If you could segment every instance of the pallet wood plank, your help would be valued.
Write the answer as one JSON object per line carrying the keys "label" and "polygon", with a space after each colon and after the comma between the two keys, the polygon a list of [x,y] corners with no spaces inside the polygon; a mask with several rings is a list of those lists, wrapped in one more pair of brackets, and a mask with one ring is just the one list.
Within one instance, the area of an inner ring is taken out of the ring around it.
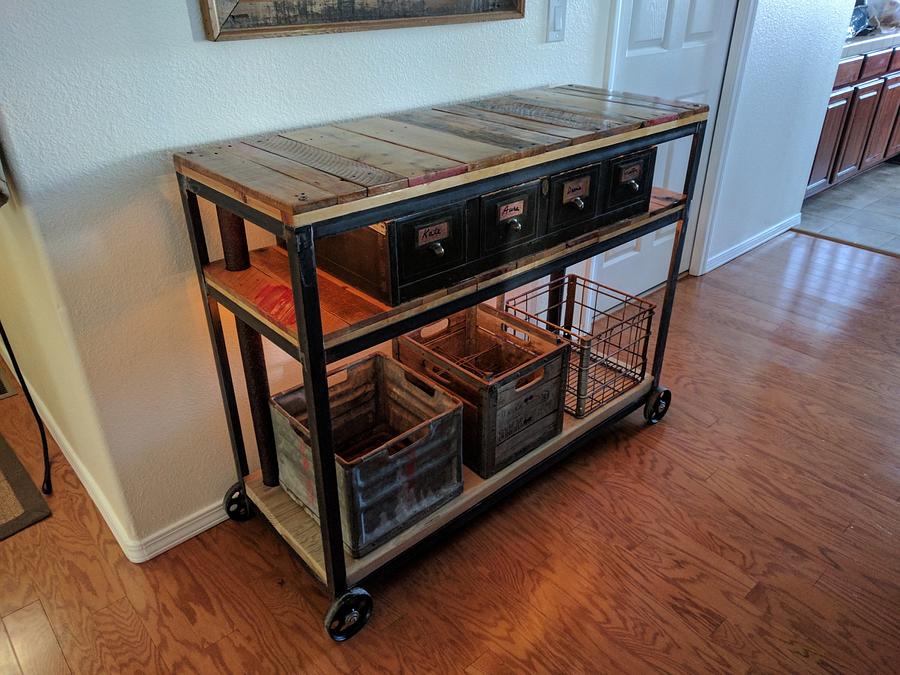
{"label": "pallet wood plank", "polygon": [[367,196],[369,190],[363,185],[357,184],[318,170],[291,159],[286,158],[250,143],[243,142],[225,145],[229,151],[243,158],[273,169],[279,172],[311,185],[325,192],[329,192],[335,195],[339,204]]}
{"label": "pallet wood plank", "polygon": [[629,103],[634,105],[640,102],[654,106],[686,110],[693,114],[710,108],[705,104],[681,100],[674,100],[630,92],[620,92],[601,88],[597,88],[581,85],[569,84],[559,88],[601,96],[606,99]]}
{"label": "pallet wood plank", "polygon": [[636,118],[644,121],[644,126],[650,126],[672,121],[691,114],[690,111],[638,105],[623,101],[611,100],[577,92],[556,88],[540,88],[533,90],[529,90],[529,94],[534,94],[560,101],[564,106],[578,106],[578,108],[593,111],[603,115],[611,115],[620,116],[624,119]]}
{"label": "pallet wood plank", "polygon": [[[283,337],[293,343],[298,343],[296,317],[294,307],[292,287],[289,280],[280,276],[272,276],[253,264],[255,260],[254,252],[251,256],[251,268],[231,273],[225,269],[224,261],[211,262],[205,269],[207,281],[212,287],[221,292],[244,309],[264,321]],[[320,292],[323,296],[322,319],[323,331],[327,334],[351,326],[346,319],[329,311],[325,299],[330,294],[346,295],[338,289],[330,288],[328,282],[320,280]]]}
{"label": "pallet wood plank", "polygon": [[322,149],[348,159],[370,165],[407,178],[409,185],[413,186],[464,173],[468,170],[467,166],[463,163],[403,146],[332,125],[322,126],[287,132],[282,135],[305,144]]}
{"label": "pallet wood plank", "polygon": [[369,136],[409,148],[456,161],[466,165],[471,171],[514,160],[523,156],[520,152],[493,144],[487,143],[454,133],[445,132],[407,122],[385,117],[379,117],[346,123],[340,123],[340,127],[364,135]]}
{"label": "pallet wood plank", "polygon": [[569,127],[593,132],[593,138],[607,137],[623,133],[641,126],[639,120],[629,124],[609,119],[601,119],[594,115],[590,115],[575,111],[562,110],[550,104],[522,99],[514,95],[477,100],[466,105],[494,112],[526,118],[565,127]]}
{"label": "pallet wood plank", "polygon": [[516,151],[521,156],[530,156],[542,152],[567,146],[571,141],[556,136],[485,120],[478,120],[432,109],[424,109],[415,111],[388,116],[390,119],[432,129],[462,136],[466,138],[499,146]]}
{"label": "pallet wood plank", "polygon": [[[515,96],[520,99],[557,107],[561,110],[574,112],[597,117],[601,119],[607,119],[627,124],[636,122],[643,125],[654,116],[644,110],[628,110],[622,105],[554,91],[547,88],[538,88],[515,93]],[[669,119],[673,119],[669,113]]]}
{"label": "pallet wood plank", "polygon": [[567,139],[574,143],[595,138],[590,132],[580,129],[552,124],[532,119],[503,114],[480,109],[464,104],[436,106],[432,110],[449,113],[473,120],[479,120],[487,122],[501,124],[508,127],[532,131]]}
{"label": "pallet wood plank", "polygon": [[177,154],[175,159],[177,168],[186,167],[222,183],[243,197],[242,202],[249,196],[268,204],[282,213],[294,215],[306,211],[336,204],[338,199],[335,195],[232,153],[222,146],[213,146]]}
{"label": "pallet wood plank", "polygon": [[[390,308],[324,271],[319,270],[319,290],[320,300],[330,313],[340,317],[350,324],[367,319]],[[290,288],[290,277],[288,257],[286,251],[277,246],[255,250],[251,255],[252,265],[257,269],[280,281]]]}
{"label": "pallet wood plank", "polygon": [[408,186],[408,180],[403,176],[371,166],[284,136],[272,136],[247,140],[248,144],[297,162],[314,169],[367,188],[367,195],[376,195],[397,190]]}
{"label": "pallet wood plank", "polygon": [[680,107],[659,103],[653,103],[640,99],[631,98],[630,95],[605,94],[587,91],[567,85],[566,86],[549,88],[549,90],[567,94],[573,96],[626,106],[635,110],[637,114],[649,114],[656,113],[656,116],[670,114],[675,115],[675,120],[695,114],[696,110],[692,108]]}

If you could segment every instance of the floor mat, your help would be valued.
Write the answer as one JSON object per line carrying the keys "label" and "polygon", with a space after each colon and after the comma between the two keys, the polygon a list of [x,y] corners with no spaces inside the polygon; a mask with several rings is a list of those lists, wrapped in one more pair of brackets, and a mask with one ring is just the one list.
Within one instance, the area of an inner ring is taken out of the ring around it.
{"label": "floor mat", "polygon": [[51,512],[47,504],[12,450],[4,439],[0,436],[0,541],[49,516]]}

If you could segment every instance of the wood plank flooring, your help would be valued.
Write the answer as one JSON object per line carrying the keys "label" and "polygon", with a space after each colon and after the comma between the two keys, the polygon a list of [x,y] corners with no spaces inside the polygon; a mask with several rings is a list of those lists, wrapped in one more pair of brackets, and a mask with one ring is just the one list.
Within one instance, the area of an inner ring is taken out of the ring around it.
{"label": "wood plank flooring", "polygon": [[[259,519],[243,524],[225,523],[141,566],[128,563],[59,450],[55,449],[53,517],[0,544],[0,672],[389,673],[768,672],[897,673],[900,650],[900,413],[900,259],[790,232],[701,279],[687,279],[680,288],[663,379],[674,391],[674,407],[664,423],[648,429],[635,415],[457,535],[370,585],[377,607],[371,624],[347,645],[332,645],[320,627],[327,600],[275,533]],[[40,474],[38,438],[21,396],[0,401],[0,430],[37,481]]]}

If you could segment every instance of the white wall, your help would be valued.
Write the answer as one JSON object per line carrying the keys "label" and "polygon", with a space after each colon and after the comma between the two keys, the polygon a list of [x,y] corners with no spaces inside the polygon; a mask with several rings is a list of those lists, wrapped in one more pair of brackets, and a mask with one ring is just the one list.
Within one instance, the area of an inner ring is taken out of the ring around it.
{"label": "white wall", "polygon": [[[781,0],[740,0],[738,24],[751,27],[749,39],[733,43],[720,116],[710,160],[709,178],[700,219],[700,263],[691,271],[704,273],[734,258],[758,244],[798,223],[808,177],[854,0],[829,0],[825,2],[785,2]],[[733,116],[728,124],[723,119],[731,110]]]}
{"label": "white wall", "polygon": [[[222,43],[208,43],[203,36],[197,0],[157,0],[153,2],[90,0],[72,8],[53,0],[0,3],[0,90],[9,128],[10,150],[26,200],[32,207],[66,324],[70,326],[88,391],[77,392],[98,416],[101,451],[71,439],[70,449],[91,476],[95,499],[113,504],[110,526],[133,560],[146,557],[219,517],[218,503],[234,476],[213,363],[171,164],[173,149],[254,133],[307,125],[550,83],[601,81],[606,46],[596,38],[607,34],[608,0],[570,0],[566,42],[545,44],[547,0],[528,0],[525,20]],[[35,382],[39,397],[47,385]]]}
{"label": "white wall", "polygon": [[[39,235],[27,210],[14,200],[0,209],[0,316],[37,407],[61,446],[76,446],[83,449],[83,457],[71,457],[71,464],[83,481],[94,486],[102,482],[106,489],[97,498],[99,509],[123,532],[133,530],[130,514],[124,499],[97,416],[65,312],[61,311],[61,302]],[[32,450],[37,457],[41,447],[35,446]],[[94,474],[85,469],[89,463],[94,469]],[[2,354],[9,364],[9,354]]]}

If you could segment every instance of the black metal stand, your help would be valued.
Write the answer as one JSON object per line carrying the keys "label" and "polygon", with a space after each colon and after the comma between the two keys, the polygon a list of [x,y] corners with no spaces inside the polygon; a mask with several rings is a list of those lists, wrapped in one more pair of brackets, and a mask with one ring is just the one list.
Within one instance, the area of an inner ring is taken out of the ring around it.
{"label": "black metal stand", "polygon": [[43,421],[39,414],[16,358],[11,344],[1,322],[0,323],[0,335],[23,393],[30,407],[40,433],[42,445],[44,472],[41,489],[44,495],[52,495],[51,464],[47,435]]}
{"label": "black metal stand", "polygon": [[[326,373],[326,364],[351,355],[550,274],[562,275],[567,267],[675,223],[676,227],[652,370],[652,385],[640,398],[615,411],[584,434],[554,450],[551,455],[471,505],[435,531],[423,537],[415,546],[423,546],[475,515],[569,453],[586,438],[643,406],[647,422],[659,422],[669,409],[672,394],[659,384],[685,236],[706,124],[705,120],[664,130],[607,147],[419,197],[294,228],[179,173],[178,178],[220,383],[238,480],[224,496],[229,515],[238,521],[251,516],[253,509],[243,481],[249,472],[219,311],[220,303],[235,315],[245,337],[253,332],[265,337],[302,363],[314,467],[325,583],[333,602],[325,620],[325,628],[335,641],[346,640],[361,629],[372,613],[372,599],[363,588],[350,588],[344,552]],[[523,271],[478,284],[468,294],[428,306],[333,345],[326,346],[319,300],[315,239],[470,198],[492,191],[687,136],[694,137],[681,206],[624,232],[527,267]],[[197,203],[198,195],[217,205],[231,263],[240,266],[250,262],[245,239],[231,226],[242,218],[267,230],[284,242],[288,254],[298,333],[296,344],[224,293],[208,285],[203,267],[209,263],[206,241]],[[256,354],[244,354],[244,369],[265,371],[260,349]],[[271,433],[271,421],[254,412],[257,440]],[[267,381],[263,392],[249,392],[259,406],[268,394]],[[267,463],[267,443],[259,444],[263,474]]]}

